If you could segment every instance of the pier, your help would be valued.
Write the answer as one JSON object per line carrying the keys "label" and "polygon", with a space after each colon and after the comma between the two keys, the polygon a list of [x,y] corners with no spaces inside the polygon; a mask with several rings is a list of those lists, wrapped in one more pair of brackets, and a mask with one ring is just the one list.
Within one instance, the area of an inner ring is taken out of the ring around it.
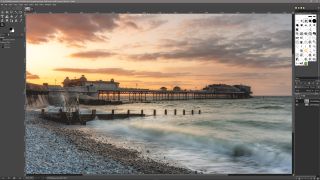
{"label": "pier", "polygon": [[130,102],[164,101],[177,100],[185,100],[206,99],[239,99],[248,98],[248,95],[244,92],[225,92],[221,93],[221,92],[198,91],[177,91],[147,90],[130,90],[121,89],[117,90],[98,90],[98,99],[106,101],[120,101],[125,99]]}
{"label": "pier", "polygon": [[[98,90],[96,94],[95,98],[89,99],[79,99],[79,103],[85,105],[120,105],[124,103],[139,103],[137,102],[147,103],[159,101],[166,101],[189,100],[214,99],[241,99],[250,98],[251,96],[244,92],[219,92],[197,91],[172,91],[150,90],[126,90],[121,89],[117,90]],[[41,90],[27,89],[26,94],[28,98],[37,98],[38,95],[44,95],[48,96],[56,94],[86,94],[84,95],[92,94],[91,92],[81,91],[76,91],[54,90],[49,91],[47,90]]]}
{"label": "pier", "polygon": [[[160,89],[156,90],[132,88],[124,88],[118,87],[119,83],[112,81],[108,82],[100,81],[95,82],[87,81],[78,81],[78,80],[68,85],[63,84],[66,87],[45,85],[27,84],[26,89],[26,94],[29,100],[37,99],[39,95],[45,95],[47,98],[49,103],[57,104],[59,102],[55,102],[59,96],[70,98],[70,97],[77,98],[80,104],[87,105],[120,105],[124,103],[147,103],[159,101],[195,100],[208,99],[240,99],[251,98],[251,86],[239,85],[215,84],[208,85],[201,90],[183,90],[177,86],[170,90],[165,87],[161,87]],[[100,86],[93,86],[98,83]],[[70,86],[72,85],[78,85],[76,86]]]}

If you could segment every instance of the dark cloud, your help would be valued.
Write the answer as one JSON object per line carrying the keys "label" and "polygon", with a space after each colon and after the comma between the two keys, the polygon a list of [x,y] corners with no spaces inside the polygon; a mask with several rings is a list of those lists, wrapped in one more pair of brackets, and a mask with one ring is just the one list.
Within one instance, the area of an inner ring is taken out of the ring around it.
{"label": "dark cloud", "polygon": [[274,50],[287,49],[287,50],[291,49],[291,40],[292,42],[291,35],[291,30],[280,30],[272,33],[268,33],[260,34],[253,36],[251,32],[247,32],[243,33],[236,38],[234,42],[234,46],[236,47],[243,46],[249,48],[253,50],[261,50],[259,51],[266,50]]}
{"label": "dark cloud", "polygon": [[143,23],[144,23],[142,28],[142,26],[137,26],[137,29],[144,30],[142,31],[147,31],[155,29],[168,22],[167,20],[160,19],[158,18],[162,16],[161,15],[149,14],[141,14],[139,15],[121,15],[122,18],[125,19],[130,22],[135,22],[140,24]]}
{"label": "dark cloud", "polygon": [[176,48],[183,47],[189,45],[189,42],[187,40],[183,40],[167,39],[161,39],[158,47],[163,48]]}
{"label": "dark cloud", "polygon": [[144,82],[145,85],[149,85],[153,86],[158,85],[159,87],[159,88],[163,86],[166,86],[167,88],[171,88],[175,86],[182,86],[181,88],[183,88],[183,86],[189,86],[192,85],[192,82],[184,81],[155,81],[153,82]]}
{"label": "dark cloud", "polygon": [[139,29],[138,25],[135,23],[131,21],[127,21],[123,23],[125,24],[125,25],[132,28],[137,29]]}
{"label": "dark cloud", "polygon": [[263,79],[275,76],[275,73],[259,72],[235,72],[233,73],[216,73],[202,74],[192,75],[195,77],[204,77],[201,79],[202,78],[198,78],[198,80],[203,80],[207,79],[211,77],[216,77],[238,79]]}
{"label": "dark cloud", "polygon": [[39,79],[39,76],[35,74],[29,73],[31,72],[26,71],[26,78],[27,80],[34,79]]}
{"label": "dark cloud", "polygon": [[[166,21],[143,17],[114,14],[31,14],[27,16],[26,26],[27,32],[27,43],[38,44],[48,42],[54,39],[72,46],[83,46],[85,42],[94,41],[103,41],[108,40],[107,34],[100,34],[106,31],[112,32],[116,28],[130,28],[142,30],[150,30],[158,27],[166,22]],[[139,26],[136,22],[142,21],[147,19],[145,27]]]}
{"label": "dark cloud", "polygon": [[282,15],[276,14],[218,14],[214,15],[200,15],[200,17],[187,20],[183,23],[184,27],[189,29],[206,30],[212,31],[213,30],[222,30],[222,32],[229,31],[235,29],[236,31],[249,30],[257,31],[286,29],[290,29],[287,27],[291,27],[291,16],[288,14],[280,14]]}
{"label": "dark cloud", "polygon": [[[281,30],[276,32],[262,34],[258,37],[247,34],[237,38],[230,39],[220,36],[215,36],[205,39],[197,39],[187,40],[188,42],[172,40],[170,42],[170,47],[176,47],[176,49],[169,51],[164,51],[149,53],[128,55],[130,59],[140,61],[159,60],[163,59],[168,60],[174,60],[175,59],[192,61],[190,60],[210,61],[233,65],[247,66],[252,67],[277,67],[279,68],[291,66],[291,58],[288,53],[288,56],[282,55],[280,51],[286,50],[290,50],[291,46],[291,31],[287,30]],[[164,47],[168,46],[165,42],[159,45]]]}
{"label": "dark cloud", "polygon": [[105,31],[111,31],[120,25],[116,22],[119,20],[119,15],[115,14],[31,14],[27,16],[26,24],[27,36],[27,41],[30,43],[37,44],[47,42],[53,39],[56,39],[62,42],[66,43],[70,45],[81,45],[85,42],[90,41],[99,41],[106,40],[107,36],[98,34]]}
{"label": "dark cloud", "polygon": [[75,58],[82,58],[94,60],[94,59],[99,58],[108,57],[116,55],[115,53],[103,51],[98,50],[96,51],[91,51],[79,52],[71,54],[70,57]]}
{"label": "dark cloud", "polygon": [[147,23],[149,24],[147,28],[147,29],[144,30],[151,30],[157,28],[162,25],[168,22],[165,20],[152,20]]}
{"label": "dark cloud", "polygon": [[169,78],[179,76],[185,76],[189,74],[187,73],[170,73],[158,72],[146,71],[142,71],[128,70],[120,68],[97,68],[93,69],[85,68],[57,68],[53,70],[55,71],[68,72],[79,73],[83,73],[102,74],[106,74],[124,76],[128,76],[143,77],[162,78]]}
{"label": "dark cloud", "polygon": [[269,73],[259,72],[261,73],[253,72],[237,72],[233,73],[226,73],[216,74],[216,76],[220,77],[222,76],[232,78],[249,79],[264,79],[266,78],[274,75],[273,73]]}
{"label": "dark cloud", "polygon": [[235,28],[241,26],[245,26],[256,19],[256,17],[251,15],[242,14],[238,14],[232,15],[228,14],[230,15],[218,15],[205,17],[193,19],[188,21],[186,21],[185,25],[197,28],[209,27],[212,28]]}

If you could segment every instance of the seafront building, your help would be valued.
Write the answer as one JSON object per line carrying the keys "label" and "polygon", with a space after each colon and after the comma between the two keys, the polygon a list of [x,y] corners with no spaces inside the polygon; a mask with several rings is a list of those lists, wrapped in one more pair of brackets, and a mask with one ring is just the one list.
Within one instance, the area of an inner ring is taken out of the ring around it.
{"label": "seafront building", "polygon": [[96,81],[88,81],[86,77],[83,74],[80,78],[70,79],[68,78],[70,77],[66,77],[62,83],[63,84],[63,88],[70,91],[87,92],[96,92],[99,90],[118,90],[119,88],[119,82],[115,82],[113,78],[109,81],[98,80]]}
{"label": "seafront building", "polygon": [[202,89],[204,90],[204,91],[216,93],[232,93],[243,92],[249,95],[253,92],[251,92],[251,88],[250,86],[242,85],[236,85],[218,84],[211,84],[213,85],[209,85]]}

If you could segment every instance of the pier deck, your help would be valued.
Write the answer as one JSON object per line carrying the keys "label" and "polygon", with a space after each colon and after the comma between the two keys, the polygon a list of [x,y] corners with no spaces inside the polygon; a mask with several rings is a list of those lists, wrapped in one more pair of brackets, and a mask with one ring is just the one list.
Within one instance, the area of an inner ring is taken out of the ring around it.
{"label": "pier deck", "polygon": [[245,93],[246,92],[223,92],[223,93],[204,91],[172,91],[150,90],[131,90],[122,89],[118,90],[98,90],[98,99],[100,100],[111,101],[119,101],[124,98],[121,97],[126,95],[126,99],[131,102],[136,102],[138,101],[143,102],[150,101],[173,100],[181,100],[204,99],[237,99],[250,98],[251,96],[250,95]]}

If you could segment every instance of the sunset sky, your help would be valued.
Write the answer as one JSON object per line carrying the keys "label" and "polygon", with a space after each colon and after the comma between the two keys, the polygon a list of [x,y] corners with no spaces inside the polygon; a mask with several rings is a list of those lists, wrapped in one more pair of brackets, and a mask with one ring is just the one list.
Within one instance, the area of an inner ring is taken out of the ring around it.
{"label": "sunset sky", "polygon": [[28,14],[27,19],[27,57],[26,72],[27,82],[41,84],[45,82],[60,85],[66,76],[70,78],[79,77],[83,74],[90,80],[109,80],[113,78],[120,83],[120,87],[133,87],[155,89],[165,86],[170,89],[177,85],[184,89],[201,89],[205,86],[214,83],[237,84],[243,84],[251,86],[254,95],[291,95],[291,14],[171,14]]}

